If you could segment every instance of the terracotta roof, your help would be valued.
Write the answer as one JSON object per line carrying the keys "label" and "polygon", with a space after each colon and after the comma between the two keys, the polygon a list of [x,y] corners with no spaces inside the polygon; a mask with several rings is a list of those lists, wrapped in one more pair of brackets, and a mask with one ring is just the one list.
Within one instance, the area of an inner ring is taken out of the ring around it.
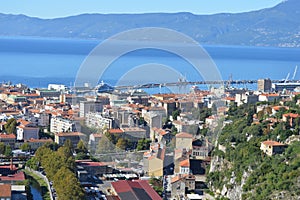
{"label": "terracotta roof", "polygon": [[62,132],[55,135],[60,136],[84,136],[86,135],[80,132]]}
{"label": "terracotta roof", "polygon": [[180,167],[190,167],[190,163],[189,159],[187,159],[180,162]]}
{"label": "terracotta roof", "polygon": [[300,115],[298,114],[291,113],[287,113],[282,115],[285,117],[298,118],[300,117]]}
{"label": "terracotta roof", "polygon": [[11,185],[9,184],[0,184],[0,197],[11,197]]}
{"label": "terracotta roof", "polygon": [[262,142],[264,145],[269,146],[285,146],[285,144],[281,143],[280,143],[276,141],[267,140],[267,141]]}
{"label": "terracotta roof", "polygon": [[25,177],[24,172],[20,171],[19,172],[10,176],[1,176],[1,181],[24,181],[25,179]]}
{"label": "terracotta roof", "polygon": [[99,162],[87,161],[79,161],[81,160],[75,162],[82,166],[97,167],[107,166],[108,164],[103,162]]}
{"label": "terracotta roof", "polygon": [[171,179],[171,183],[174,183],[178,181],[183,179],[189,175],[178,175],[176,176]]}
{"label": "terracotta roof", "polygon": [[107,131],[111,134],[120,134],[124,133],[124,131],[120,129],[110,129]]}
{"label": "terracotta roof", "polygon": [[193,138],[193,135],[185,132],[183,132],[176,134],[176,136],[174,137],[179,138]]}
{"label": "terracotta roof", "polygon": [[261,94],[261,96],[272,97],[279,97],[279,94],[275,93],[270,93],[272,94]]}
{"label": "terracotta roof", "polygon": [[16,136],[13,134],[0,134],[0,138],[3,139],[16,139]]}
{"label": "terracotta roof", "polygon": [[50,139],[36,139],[32,138],[29,140],[26,141],[29,142],[34,143],[45,142],[43,143],[49,142],[53,142],[53,140],[49,138]]}
{"label": "terracotta roof", "polygon": [[282,108],[283,108],[287,110],[289,108],[286,106],[273,106],[272,109],[276,110],[274,111],[279,111],[281,107]]}
{"label": "terracotta roof", "polygon": [[18,122],[25,126],[31,124],[31,122],[21,119],[18,119],[17,122]]}
{"label": "terracotta roof", "polygon": [[231,101],[235,101],[235,97],[226,97],[225,100]]}

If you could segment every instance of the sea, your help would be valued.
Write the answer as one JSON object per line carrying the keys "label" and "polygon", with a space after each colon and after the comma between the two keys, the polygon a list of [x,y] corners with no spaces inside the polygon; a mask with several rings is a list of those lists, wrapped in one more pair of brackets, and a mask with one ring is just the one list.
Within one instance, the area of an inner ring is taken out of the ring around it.
{"label": "sea", "polygon": [[[91,51],[104,41],[94,40],[72,39],[50,38],[24,37],[0,37],[0,81],[4,83],[9,81],[13,84],[22,83],[27,85],[32,88],[47,88],[48,84],[62,84],[68,86],[73,86],[80,71],[85,62],[91,54]],[[300,80],[300,73],[295,66],[300,66],[300,48],[261,47],[241,46],[203,45],[202,47],[214,63],[221,76],[222,80],[255,80],[263,78],[269,78],[275,80]],[[178,76],[177,80],[182,81],[200,81],[203,77],[196,76],[189,62],[181,57],[172,53],[155,49],[140,49],[118,57],[111,63],[112,67],[99,77],[99,82],[103,81],[115,86],[119,79],[129,72],[140,66],[148,67],[153,64],[169,69],[174,69],[180,72]],[[138,73],[135,80],[144,80],[144,83],[158,83],[173,81],[167,78],[171,76],[168,70],[157,72],[157,67],[152,69],[157,73],[152,74],[151,70],[144,70],[144,73]],[[256,89],[256,85],[247,84],[236,86]],[[124,84],[136,84],[130,81]],[[101,57],[99,57],[99,65],[101,65]],[[94,76],[93,71],[89,72]]]}

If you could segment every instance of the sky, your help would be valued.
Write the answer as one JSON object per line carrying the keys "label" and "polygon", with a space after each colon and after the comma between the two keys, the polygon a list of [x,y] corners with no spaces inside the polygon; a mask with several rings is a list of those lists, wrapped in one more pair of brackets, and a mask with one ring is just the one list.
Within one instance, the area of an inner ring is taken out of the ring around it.
{"label": "sky", "polygon": [[48,18],[54,18],[70,16],[86,13],[101,13],[105,14],[110,13],[143,13],[164,12],[168,13],[181,12],[190,12],[196,14],[200,14],[229,13],[243,12],[272,7],[284,0],[0,0],[0,13],[11,14],[24,14],[31,17]]}

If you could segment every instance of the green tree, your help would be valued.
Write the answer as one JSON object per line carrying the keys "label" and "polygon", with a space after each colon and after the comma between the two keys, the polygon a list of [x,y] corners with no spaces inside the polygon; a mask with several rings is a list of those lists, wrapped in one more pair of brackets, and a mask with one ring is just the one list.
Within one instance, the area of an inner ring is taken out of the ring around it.
{"label": "green tree", "polygon": [[5,152],[5,148],[6,148],[4,143],[2,142],[0,142],[0,156],[2,153],[2,156]]}
{"label": "green tree", "polygon": [[85,145],[83,140],[80,140],[77,145],[77,150],[78,152],[87,153],[88,151]]}
{"label": "green tree", "polygon": [[163,189],[163,182],[161,178],[156,178],[152,176],[149,181],[150,184],[156,192],[160,195],[162,195]]}
{"label": "green tree", "polygon": [[30,158],[26,163],[26,167],[27,166],[34,170],[38,170],[39,166],[39,162],[37,158],[35,157]]}
{"label": "green tree", "polygon": [[7,122],[4,126],[4,130],[5,128],[6,133],[12,133],[16,134],[16,129],[17,123],[16,119],[12,118],[10,120],[9,118]]}
{"label": "green tree", "polygon": [[26,142],[22,144],[20,148],[21,150],[26,152],[31,150],[31,147],[29,143]]}
{"label": "green tree", "polygon": [[59,169],[53,178],[54,184],[54,186],[57,192],[58,198],[61,200],[71,200],[69,199],[76,200],[80,200],[84,199],[84,192],[79,182],[74,173],[67,168],[65,167],[63,167]]}
{"label": "green tree", "polygon": [[12,155],[12,150],[10,146],[11,145],[6,145],[5,150],[4,156],[5,155],[7,157],[11,157]]}
{"label": "green tree", "polygon": [[180,114],[182,112],[178,109],[172,112],[172,116],[173,120],[177,120],[177,118]]}
{"label": "green tree", "polygon": [[137,149],[138,151],[143,150],[148,150],[150,146],[151,141],[152,140],[148,139],[143,138],[143,139],[138,140]]}
{"label": "green tree", "polygon": [[121,138],[119,138],[117,143],[116,146],[118,148],[122,150],[125,150],[127,146],[127,141],[125,139]]}

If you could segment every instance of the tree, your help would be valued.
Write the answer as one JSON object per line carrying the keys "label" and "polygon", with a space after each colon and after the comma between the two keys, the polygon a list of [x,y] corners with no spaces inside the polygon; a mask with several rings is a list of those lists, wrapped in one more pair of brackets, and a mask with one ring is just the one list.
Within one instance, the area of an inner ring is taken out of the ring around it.
{"label": "tree", "polygon": [[6,145],[5,150],[4,156],[5,155],[7,157],[13,156],[12,155],[12,150],[10,146],[11,145]]}
{"label": "tree", "polygon": [[5,152],[5,148],[6,148],[4,143],[2,142],[0,142],[0,156],[2,153],[2,156]]}
{"label": "tree", "polygon": [[30,168],[34,170],[38,170],[39,164],[39,162],[37,158],[35,157],[30,158],[26,163],[26,167],[27,166]]}
{"label": "tree", "polygon": [[11,119],[10,118],[4,126],[6,133],[12,133],[16,134],[16,129],[17,123],[16,119],[12,118]]}
{"label": "tree", "polygon": [[116,146],[118,148],[122,150],[125,150],[127,146],[127,141],[125,139],[121,138],[119,138],[117,143]]}
{"label": "tree", "polygon": [[88,151],[83,141],[84,140],[80,140],[77,145],[77,150],[78,152],[87,153]]}
{"label": "tree", "polygon": [[137,149],[138,151],[143,150],[148,150],[150,146],[151,140],[143,138],[144,139],[138,140]]}
{"label": "tree", "polygon": [[54,184],[55,189],[56,189],[58,197],[61,200],[68,200],[72,199],[75,200],[79,200],[84,199],[84,192],[74,173],[71,172],[68,168],[64,167],[63,167],[59,169],[53,178]]}
{"label": "tree", "polygon": [[172,112],[172,116],[173,120],[177,120],[177,117],[180,115],[181,111],[180,110],[176,110]]}
{"label": "tree", "polygon": [[31,147],[29,143],[26,142],[22,144],[20,148],[21,150],[26,152],[31,150]]}

